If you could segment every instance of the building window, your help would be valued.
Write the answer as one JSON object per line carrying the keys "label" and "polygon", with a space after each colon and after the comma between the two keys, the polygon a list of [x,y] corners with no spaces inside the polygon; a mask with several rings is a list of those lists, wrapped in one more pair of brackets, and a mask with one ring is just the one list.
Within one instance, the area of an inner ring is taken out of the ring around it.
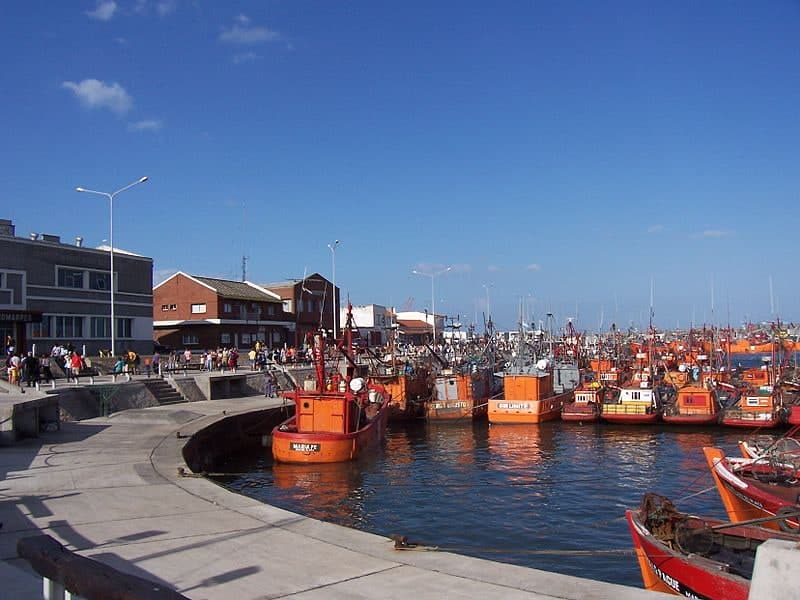
{"label": "building window", "polygon": [[110,338],[111,332],[110,321],[110,317],[90,317],[90,338]]}
{"label": "building window", "polygon": [[169,310],[169,305],[165,304],[162,304],[161,306],[161,310],[165,312]]}
{"label": "building window", "polygon": [[220,343],[223,344],[229,344],[230,342],[230,334],[228,333],[221,333],[220,336]]}
{"label": "building window", "polygon": [[250,345],[251,341],[251,337],[250,334],[243,333],[241,337],[242,346],[246,347]]}
{"label": "building window", "polygon": [[0,271],[0,306],[11,307],[23,306],[23,292],[25,285],[22,273],[5,271]]}
{"label": "building window", "polygon": [[267,313],[270,316],[274,316],[275,314],[275,306],[271,304],[268,306]]}
{"label": "building window", "polygon": [[185,345],[197,345],[199,342],[197,335],[189,334],[184,334],[182,337],[182,343]]}
{"label": "building window", "polygon": [[192,304],[191,307],[191,312],[194,314],[199,314],[206,313],[206,304],[204,303],[198,303],[196,304]]}
{"label": "building window", "polygon": [[64,339],[69,338],[83,338],[83,317],[77,316],[55,316],[55,337]]}
{"label": "building window", "polygon": [[283,311],[287,313],[291,313],[292,311],[292,301],[290,300],[284,300],[282,303],[283,307]]}
{"label": "building window", "polygon": [[110,290],[110,278],[109,273],[90,271],[89,274],[89,288],[93,290]]}
{"label": "building window", "polygon": [[132,338],[131,330],[132,331],[132,318],[116,318],[117,323],[117,327],[116,338]]}
{"label": "building window", "polygon": [[33,323],[29,324],[28,334],[30,338],[50,338],[51,322],[51,317],[47,316],[43,316],[41,323]]}
{"label": "building window", "polygon": [[177,306],[176,304],[172,304],[169,306],[169,310],[171,311],[175,311],[177,310]]}
{"label": "building window", "polygon": [[84,273],[83,271],[64,268],[57,268],[58,278],[58,287],[65,287],[70,288],[83,289]]}
{"label": "building window", "polygon": [[232,311],[232,305],[229,303],[224,303],[223,306],[223,312],[226,313],[231,313]]}

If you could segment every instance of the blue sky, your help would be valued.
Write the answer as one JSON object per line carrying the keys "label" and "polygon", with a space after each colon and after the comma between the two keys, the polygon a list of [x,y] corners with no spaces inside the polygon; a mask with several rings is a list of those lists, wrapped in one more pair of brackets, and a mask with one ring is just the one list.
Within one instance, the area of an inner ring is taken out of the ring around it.
{"label": "blue sky", "polygon": [[147,174],[151,181],[120,194],[115,201],[115,246],[153,257],[156,281],[175,271],[240,279],[242,254],[248,255],[248,280],[267,282],[315,271],[331,277],[330,242],[343,240],[336,252],[336,281],[353,302],[431,308],[431,280],[411,272],[453,268],[436,279],[436,311],[482,322],[487,300],[499,328],[515,328],[521,298],[536,319],[576,317],[580,329],[647,323],[652,280],[656,325],[663,327],[715,321],[797,319],[796,239],[800,224],[800,7],[797,2],[375,2],[95,0],[67,2],[35,1],[7,4],[0,22],[4,83],[0,99],[2,218],[13,218],[20,236],[37,230],[100,245],[108,236],[108,203],[101,197],[75,193],[75,186],[111,192]]}

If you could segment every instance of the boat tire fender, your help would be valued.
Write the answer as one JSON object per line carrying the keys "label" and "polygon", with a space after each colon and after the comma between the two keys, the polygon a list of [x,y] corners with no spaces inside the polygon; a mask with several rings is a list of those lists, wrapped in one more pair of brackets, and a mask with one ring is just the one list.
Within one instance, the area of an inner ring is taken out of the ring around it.
{"label": "boat tire fender", "polygon": [[[800,525],[795,525],[791,524],[788,518],[778,518],[777,523],[782,532],[797,534],[800,530]],[[795,522],[798,518],[796,515],[797,509],[790,506],[783,506],[776,511],[776,517],[782,517],[788,514],[794,515]]]}

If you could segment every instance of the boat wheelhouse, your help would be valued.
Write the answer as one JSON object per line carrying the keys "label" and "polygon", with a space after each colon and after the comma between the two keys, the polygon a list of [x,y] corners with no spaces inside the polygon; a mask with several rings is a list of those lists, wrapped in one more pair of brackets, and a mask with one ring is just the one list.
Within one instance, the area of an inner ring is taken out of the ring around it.
{"label": "boat wheelhouse", "polygon": [[723,410],[720,421],[723,425],[731,427],[756,428],[775,428],[782,424],[784,419],[784,412],[778,391],[771,385],[764,385],[757,388],[751,388],[744,391],[734,405]]}
{"label": "boat wheelhouse", "polygon": [[646,367],[634,373],[633,381],[629,385],[620,388],[619,394],[614,397],[604,399],[601,409],[600,418],[605,422],[621,424],[651,424],[660,421],[662,410],[659,389],[653,386],[649,368]]}
{"label": "boat wheelhouse", "polygon": [[690,383],[679,388],[670,401],[665,402],[662,418],[665,423],[684,425],[705,425],[718,423],[719,417],[719,405],[715,390],[710,383],[709,379],[705,385]]}
{"label": "boat wheelhouse", "polygon": [[492,370],[487,367],[475,366],[471,368],[456,370],[450,368],[444,369],[434,378],[433,395],[429,402],[425,403],[425,416],[430,421],[454,421],[468,419],[478,419],[485,418],[487,409],[487,402],[492,392]]}

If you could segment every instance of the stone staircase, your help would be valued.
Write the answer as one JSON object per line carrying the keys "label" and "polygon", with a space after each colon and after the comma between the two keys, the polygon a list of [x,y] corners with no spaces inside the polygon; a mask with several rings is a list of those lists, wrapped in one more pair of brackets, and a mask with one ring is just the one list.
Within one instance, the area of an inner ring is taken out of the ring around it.
{"label": "stone staircase", "polygon": [[139,380],[157,400],[160,405],[165,405],[179,403],[186,401],[182,394],[173,387],[167,380],[158,378],[142,379]]}

